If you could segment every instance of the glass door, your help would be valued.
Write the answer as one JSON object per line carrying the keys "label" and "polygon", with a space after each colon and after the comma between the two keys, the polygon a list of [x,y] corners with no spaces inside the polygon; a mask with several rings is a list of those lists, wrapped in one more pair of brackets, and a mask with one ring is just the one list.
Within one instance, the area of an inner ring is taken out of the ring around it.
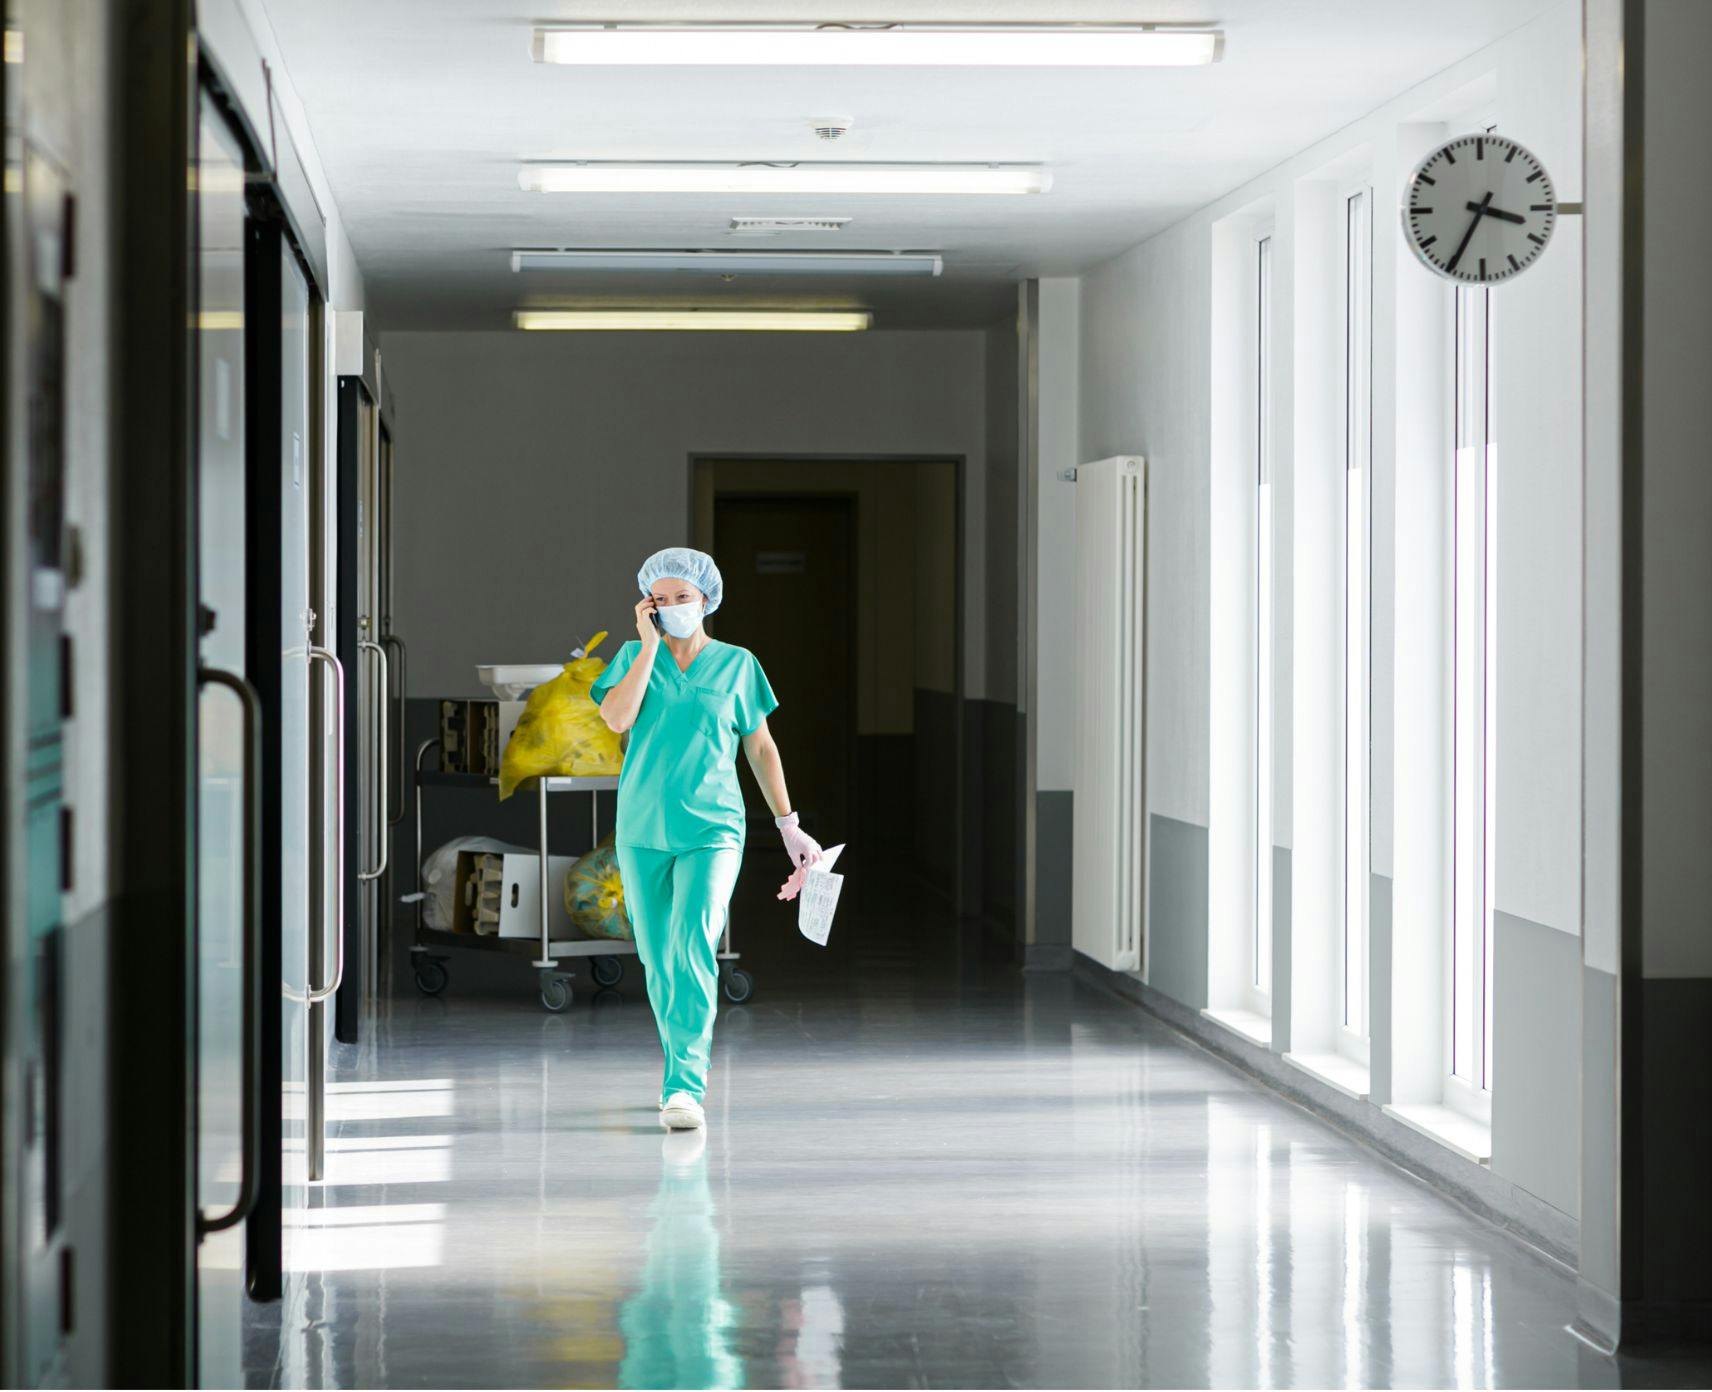
{"label": "glass door", "polygon": [[389,866],[390,705],[389,654],[380,641],[383,581],[386,564],[389,502],[383,471],[385,437],[378,405],[363,403],[359,485],[360,494],[358,554],[359,742],[361,767],[362,915],[361,919],[362,1007],[365,1020],[373,1017],[380,974],[384,884]]}
{"label": "glass door", "polygon": [[[314,388],[318,371],[320,320],[310,283],[290,243],[282,235],[270,253],[278,259],[280,363],[280,425],[277,474],[280,548],[280,682],[278,711],[281,884],[280,961],[280,1052],[282,1167],[281,1206],[286,1215],[307,1207],[306,1089],[308,1080],[310,999],[322,973],[311,969],[311,938],[327,921],[319,903],[319,843],[315,830],[337,805],[326,793],[324,761],[311,757],[312,700],[331,683],[324,668],[312,657],[316,617],[311,591],[311,530],[319,462],[313,418]],[[282,1269],[290,1270],[293,1227],[287,1222],[279,1233]]]}
{"label": "glass door", "polygon": [[16,133],[15,113],[9,109],[5,192],[9,348],[3,563],[5,604],[4,735],[5,843],[0,884],[4,894],[5,964],[0,973],[0,1019],[6,1026],[5,1147],[0,1159],[6,1187],[0,1344],[6,1355],[0,1375],[31,1385],[52,1379],[61,1361],[67,1332],[66,1144],[65,983],[68,969],[61,900],[74,868],[62,856],[67,827],[63,775],[65,696],[63,680],[65,437],[64,385],[66,366],[63,247],[69,233],[66,179],[49,157]]}
{"label": "glass door", "polygon": [[195,170],[197,418],[196,454],[199,694],[196,741],[196,952],[197,1200],[202,1219],[197,1259],[197,1369],[201,1385],[240,1386],[245,1230],[241,1220],[253,1202],[253,1154],[247,1102],[253,1087],[249,999],[255,854],[259,702],[248,679],[246,383],[245,162],[240,140],[206,93],[201,102]]}
{"label": "glass door", "polygon": [[379,975],[379,923],[384,907],[379,889],[388,869],[388,840],[391,726],[389,657],[379,629],[383,543],[382,435],[379,412],[363,378],[346,375],[339,382],[338,550],[339,654],[349,676],[351,739],[346,764],[352,823],[347,834],[349,873],[346,877],[346,964],[337,998],[336,1037],[346,1043],[358,1040],[362,1018],[373,1010]]}

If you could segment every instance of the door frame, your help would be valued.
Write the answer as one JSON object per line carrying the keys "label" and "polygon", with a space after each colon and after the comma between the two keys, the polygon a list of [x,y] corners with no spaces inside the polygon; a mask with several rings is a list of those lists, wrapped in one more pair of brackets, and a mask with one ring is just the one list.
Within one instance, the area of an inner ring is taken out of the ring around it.
{"label": "door frame", "polygon": [[125,33],[127,80],[114,83],[112,129],[120,135],[109,216],[128,231],[115,244],[112,280],[126,289],[113,306],[111,353],[127,370],[114,374],[110,514],[126,521],[110,540],[112,667],[110,813],[125,834],[110,837],[109,1033],[107,1195],[112,1220],[106,1262],[110,1300],[105,1342],[111,1383],[185,1387],[194,1379],[196,1235],[193,1038],[195,972],[193,834],[196,691],[194,205],[187,175],[195,156],[201,87],[190,0],[125,0],[115,7],[115,25]]}
{"label": "door frame", "polygon": [[[907,452],[834,452],[810,451],[689,451],[685,471],[685,544],[694,545],[696,525],[696,475],[701,465],[728,462],[828,464],[888,463],[953,465],[955,481],[955,532],[954,675],[953,705],[955,737],[954,868],[952,887],[953,913],[963,918],[971,901],[968,877],[970,866],[980,862],[970,854],[969,753],[967,748],[966,687],[967,586],[965,565],[968,554],[967,519],[968,456],[937,451]],[[755,498],[811,496],[785,487],[777,493],[744,494]]]}

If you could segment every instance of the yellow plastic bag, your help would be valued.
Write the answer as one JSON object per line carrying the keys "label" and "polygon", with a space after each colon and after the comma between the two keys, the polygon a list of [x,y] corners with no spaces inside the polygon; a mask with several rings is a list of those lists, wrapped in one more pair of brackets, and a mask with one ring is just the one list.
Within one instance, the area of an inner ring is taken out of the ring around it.
{"label": "yellow plastic bag", "polygon": [[586,643],[583,656],[566,663],[560,675],[534,689],[503,753],[499,790],[500,800],[508,799],[522,781],[539,776],[617,776],[623,763],[619,735],[607,727],[589,693],[593,683],[605,669],[605,661],[591,654],[607,635],[603,630]]}
{"label": "yellow plastic bag", "polygon": [[566,875],[564,897],[567,912],[575,925],[589,937],[626,941],[634,941],[633,929],[627,914],[621,877],[616,860],[613,835],[609,834],[593,849],[578,859]]}

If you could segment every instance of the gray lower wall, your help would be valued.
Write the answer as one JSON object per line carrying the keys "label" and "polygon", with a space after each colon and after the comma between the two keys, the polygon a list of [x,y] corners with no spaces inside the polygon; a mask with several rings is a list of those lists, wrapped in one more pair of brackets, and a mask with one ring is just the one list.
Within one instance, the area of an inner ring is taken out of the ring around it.
{"label": "gray lower wall", "polygon": [[[962,826],[962,912],[966,917],[984,920],[998,937],[1015,945],[1017,933],[1018,732],[1021,723],[1014,705],[977,698],[961,702],[962,777],[965,814]],[[950,853],[951,845],[941,833],[955,824],[956,768],[948,760],[957,747],[957,697],[918,691],[917,709],[922,710],[925,695],[939,720],[946,723],[943,736],[917,724],[924,751],[918,763],[918,787],[924,795],[944,800],[943,817],[918,839],[918,846],[940,832],[941,852]],[[925,747],[928,738],[944,738],[943,748],[930,755]],[[923,776],[938,780],[933,787],[924,786]],[[955,876],[954,866],[946,875],[949,884]]]}
{"label": "gray lower wall", "polygon": [[981,916],[1014,939],[1017,927],[1018,825],[1019,820],[1017,734],[1020,722],[1014,705],[990,700],[974,700],[967,704],[979,713],[979,755],[982,773],[982,798],[971,811],[980,821],[982,860],[981,886],[982,898]]}
{"label": "gray lower wall", "polygon": [[[1643,1295],[1652,1321],[1664,1332],[1676,1326],[1705,1338],[1712,1334],[1712,1221],[1712,1071],[1712,978],[1644,978],[1639,984],[1641,1016],[1641,1194],[1644,1211],[1641,1226]],[[1636,1069],[1625,1065],[1625,1078],[1633,1080]]]}
{"label": "gray lower wall", "polygon": [[915,762],[916,739],[913,734],[860,735],[856,742],[856,801],[852,828],[847,831],[828,827],[829,839],[817,829],[814,834],[826,844],[847,840],[889,861],[914,856],[918,841],[916,829],[917,802],[900,791],[916,789]]}
{"label": "gray lower wall", "polygon": [[1580,972],[1581,993],[1580,1102],[1582,1121],[1578,1150],[1580,1160],[1579,1315],[1609,1343],[1614,1343],[1618,1328],[1615,1299],[1619,1286],[1618,1227],[1618,1141],[1615,1130],[1618,1111],[1617,1039],[1618,995],[1616,976],[1583,963]]}
{"label": "gray lower wall", "polygon": [[1291,849],[1274,845],[1272,852],[1272,948],[1273,955],[1272,1022],[1272,1039],[1275,1050],[1282,1052],[1292,1038],[1291,1027],[1292,936],[1293,910]]}
{"label": "gray lower wall", "polygon": [[913,832],[916,862],[932,885],[949,899],[955,894],[958,850],[954,837],[946,832],[956,826],[957,750],[957,698],[951,693],[916,687],[913,706],[916,749],[913,764],[913,777],[915,810]]}
{"label": "gray lower wall", "polygon": [[[1492,1103],[1492,1169],[1572,1217],[1578,1214],[1581,1020],[1580,999],[1581,944],[1578,937],[1501,911],[1495,913],[1494,1085]],[[1525,1080],[1525,1085],[1506,1086],[1506,1079]]]}
{"label": "gray lower wall", "polygon": [[[1035,863],[1035,946],[1065,948],[1072,942],[1074,793],[1070,791],[1041,791],[1036,794]],[[1061,953],[1065,966],[1069,965],[1067,956]]]}
{"label": "gray lower wall", "polygon": [[1369,888],[1369,983],[1370,1101],[1377,1106],[1389,1105],[1394,1098],[1391,1083],[1393,1073],[1391,1047],[1392,1029],[1390,984],[1391,980],[1393,904],[1392,879],[1387,875],[1371,874]]}
{"label": "gray lower wall", "polygon": [[1208,1005],[1208,833],[1206,827],[1151,813],[1148,871],[1149,923],[1147,978],[1152,987],[1181,1003],[1199,1011]]}

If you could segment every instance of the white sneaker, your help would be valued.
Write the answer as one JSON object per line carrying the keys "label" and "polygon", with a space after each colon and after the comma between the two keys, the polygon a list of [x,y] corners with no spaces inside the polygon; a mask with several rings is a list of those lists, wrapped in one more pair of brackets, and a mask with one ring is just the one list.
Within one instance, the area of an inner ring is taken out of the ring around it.
{"label": "white sneaker", "polygon": [[705,1120],[703,1109],[700,1104],[686,1093],[679,1092],[671,1095],[662,1105],[660,1116],[661,1125],[669,1130],[688,1130],[702,1128]]}

